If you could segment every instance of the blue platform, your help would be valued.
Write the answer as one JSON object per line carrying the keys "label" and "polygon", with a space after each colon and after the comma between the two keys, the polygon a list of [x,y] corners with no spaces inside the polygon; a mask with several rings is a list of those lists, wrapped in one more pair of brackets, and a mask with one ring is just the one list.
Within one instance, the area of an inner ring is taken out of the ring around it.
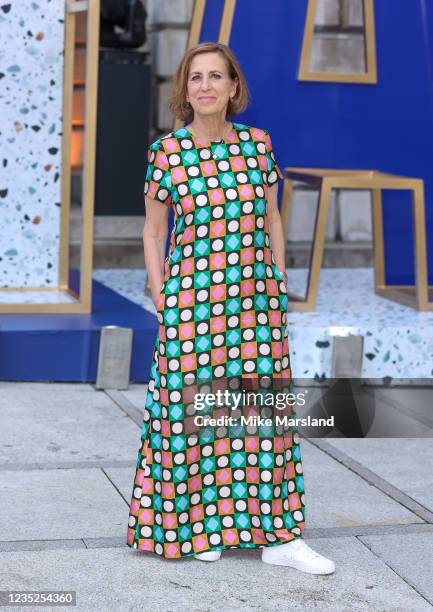
{"label": "blue platform", "polygon": [[[0,314],[0,381],[33,381],[96,382],[101,327],[111,325],[132,328],[133,336],[130,382],[148,382],[153,348],[158,328],[157,317],[96,280],[93,280],[93,305],[91,314]],[[77,271],[72,270],[71,279],[76,282]]]}

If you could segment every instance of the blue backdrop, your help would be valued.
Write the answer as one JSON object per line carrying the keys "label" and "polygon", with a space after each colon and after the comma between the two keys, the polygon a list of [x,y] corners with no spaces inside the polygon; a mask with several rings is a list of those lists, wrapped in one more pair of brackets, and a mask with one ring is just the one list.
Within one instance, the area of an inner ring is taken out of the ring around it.
{"label": "blue backdrop", "polygon": [[[433,79],[432,67],[433,37],[433,10],[431,0],[376,0],[375,15],[378,74],[378,85],[301,82],[297,78],[308,0],[273,0],[272,6],[262,0],[237,0],[229,45],[237,56],[245,73],[252,95],[252,104],[246,112],[236,117],[237,121],[266,128],[270,132],[277,160],[281,166],[299,166],[374,169],[424,179],[426,191],[426,210],[429,275],[429,283],[433,282],[432,208],[433,190]],[[414,284],[414,251],[412,218],[409,192],[392,191],[383,193],[384,215],[386,279],[389,284]],[[217,40],[223,2],[219,0],[207,1],[200,41]]]}

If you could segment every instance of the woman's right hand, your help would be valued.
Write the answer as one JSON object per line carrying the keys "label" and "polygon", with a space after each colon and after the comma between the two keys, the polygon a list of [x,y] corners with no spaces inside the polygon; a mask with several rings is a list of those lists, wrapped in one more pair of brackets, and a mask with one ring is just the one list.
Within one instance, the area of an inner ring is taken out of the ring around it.
{"label": "woman's right hand", "polygon": [[156,311],[157,310],[158,310],[160,306],[161,296],[162,291],[162,287],[161,286],[161,291],[158,293],[152,294],[152,300]]}

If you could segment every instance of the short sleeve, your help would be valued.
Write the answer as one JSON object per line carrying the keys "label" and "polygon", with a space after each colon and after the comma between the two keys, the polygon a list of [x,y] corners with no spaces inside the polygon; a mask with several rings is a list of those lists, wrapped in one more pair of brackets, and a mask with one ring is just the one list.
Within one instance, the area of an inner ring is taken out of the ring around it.
{"label": "short sleeve", "polygon": [[168,159],[159,140],[150,145],[147,158],[148,162],[144,188],[144,194],[150,198],[169,205],[170,201],[172,182]]}
{"label": "short sleeve", "polygon": [[268,166],[265,174],[266,180],[266,185],[270,186],[276,183],[280,179],[284,178],[282,173],[279,167],[276,162],[269,133],[265,131],[265,135],[266,157]]}

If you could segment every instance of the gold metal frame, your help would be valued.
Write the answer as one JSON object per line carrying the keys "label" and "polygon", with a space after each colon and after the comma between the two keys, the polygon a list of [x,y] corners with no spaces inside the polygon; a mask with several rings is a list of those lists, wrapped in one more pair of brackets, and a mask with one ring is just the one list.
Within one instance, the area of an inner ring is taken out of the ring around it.
{"label": "gold metal frame", "polygon": [[304,32],[299,70],[298,75],[298,80],[307,81],[371,84],[377,83],[376,37],[375,32],[374,5],[374,0],[363,0],[364,8],[365,48],[366,72],[361,74],[353,73],[325,72],[315,72],[310,70],[312,47],[314,35],[316,10],[318,0],[308,0],[308,4],[306,22]]}
{"label": "gold metal frame", "polygon": [[[100,4],[99,0],[65,0],[65,40],[64,57],[62,147],[60,245],[58,287],[14,287],[0,288],[1,292],[22,292],[23,296],[31,292],[55,292],[72,296],[76,301],[68,303],[18,303],[0,304],[0,313],[89,313],[91,309],[92,287],[93,241],[94,191],[96,136],[98,67],[99,57],[99,34]],[[71,156],[72,104],[76,15],[81,12],[87,12],[86,72],[85,77],[86,92],[85,101],[84,168],[82,203],[82,237],[80,271],[80,294],[68,287],[69,265],[69,252]]]}
{"label": "gold metal frame", "polygon": [[[380,296],[421,311],[433,311],[433,286],[428,286],[424,184],[423,180],[389,174],[374,170],[342,170],[307,168],[284,168],[284,187],[281,213],[285,235],[288,236],[288,229],[293,188],[293,181],[301,181],[319,188],[320,194],[313,238],[311,263],[308,276],[306,298],[289,292],[289,311],[315,311],[320,271],[322,265],[330,198],[332,189],[363,189],[372,191],[371,213],[372,217],[375,278],[375,293]],[[415,258],[415,286],[385,285],[384,240],[382,214],[382,189],[407,190],[412,192],[412,208],[414,228]]]}
{"label": "gold metal frame", "polygon": [[228,45],[229,43],[236,5],[236,0],[225,0],[221,19],[218,40],[218,42]]}
{"label": "gold metal frame", "polygon": [[[207,0],[195,0],[191,24],[187,45],[187,50],[198,44],[200,37]],[[224,4],[220,22],[218,41],[227,45],[229,42],[236,4],[236,0],[224,0]]]}

